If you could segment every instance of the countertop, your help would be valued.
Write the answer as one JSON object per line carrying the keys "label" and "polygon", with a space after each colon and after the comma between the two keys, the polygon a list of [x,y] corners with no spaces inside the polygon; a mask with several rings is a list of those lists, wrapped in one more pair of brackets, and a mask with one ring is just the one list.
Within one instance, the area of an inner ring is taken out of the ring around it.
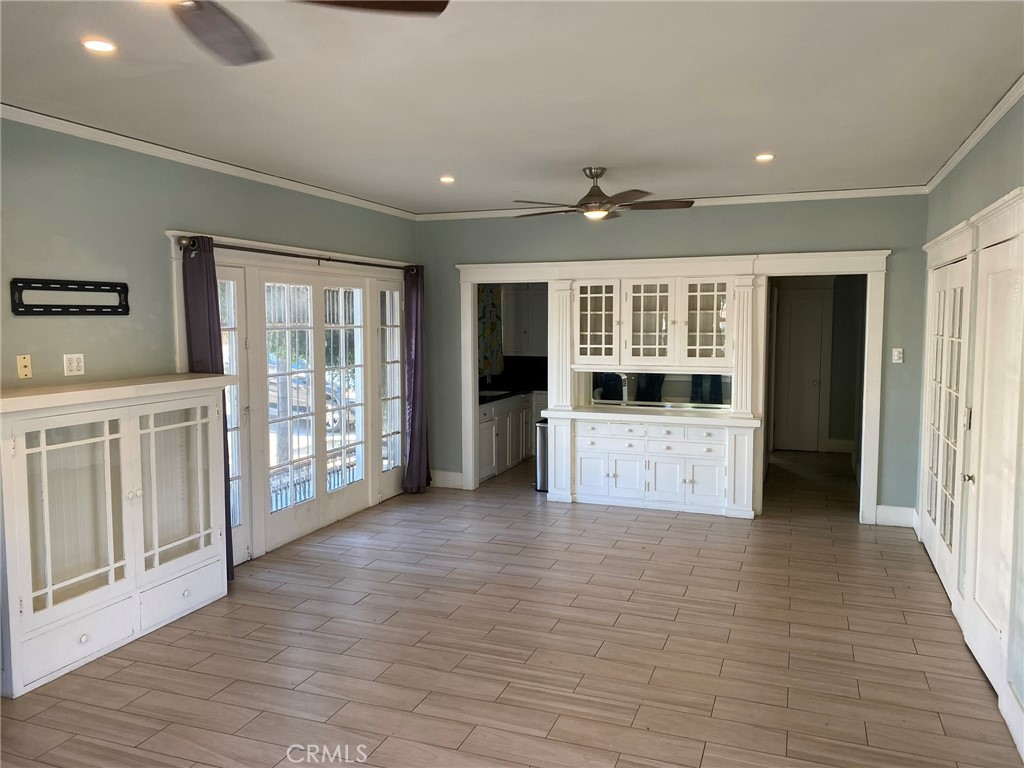
{"label": "countertop", "polygon": [[692,425],[711,426],[759,427],[760,419],[734,415],[728,411],[706,409],[613,406],[592,406],[583,408],[544,410],[541,416],[549,418],[614,421],[629,422],[655,422],[674,421]]}
{"label": "countertop", "polygon": [[502,394],[492,395],[479,395],[478,404],[483,405],[509,398],[533,393],[545,390],[525,389],[515,390],[502,391]]}

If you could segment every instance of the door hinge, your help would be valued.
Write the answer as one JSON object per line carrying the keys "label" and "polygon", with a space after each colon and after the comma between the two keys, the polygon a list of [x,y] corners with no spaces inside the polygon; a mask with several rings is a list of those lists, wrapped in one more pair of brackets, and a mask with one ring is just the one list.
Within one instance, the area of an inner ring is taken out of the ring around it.
{"label": "door hinge", "polygon": [[16,450],[17,444],[16,439],[13,435],[12,438],[11,446],[12,450],[12,457],[16,456]]}
{"label": "door hinge", "polygon": [[249,342],[248,337],[244,337],[244,349],[248,350],[249,348]]}
{"label": "door hinge", "polygon": [[24,609],[23,598],[21,597],[20,596],[18,600],[19,604],[19,614],[23,614],[24,613]]}
{"label": "door hinge", "polygon": [[645,481],[645,493],[650,491],[650,485],[649,481]]}
{"label": "door hinge", "polygon": [[965,410],[964,423],[964,429],[969,431],[972,427],[973,408],[969,407]]}

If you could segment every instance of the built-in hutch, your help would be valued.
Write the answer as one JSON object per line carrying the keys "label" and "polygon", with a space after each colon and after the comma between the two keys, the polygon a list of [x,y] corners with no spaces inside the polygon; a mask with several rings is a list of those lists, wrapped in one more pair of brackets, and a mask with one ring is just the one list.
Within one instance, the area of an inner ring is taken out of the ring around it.
{"label": "built-in hutch", "polygon": [[4,696],[16,696],[226,594],[223,465],[222,389],[233,377],[185,374],[69,387],[11,390],[0,399],[3,497],[2,690]]}

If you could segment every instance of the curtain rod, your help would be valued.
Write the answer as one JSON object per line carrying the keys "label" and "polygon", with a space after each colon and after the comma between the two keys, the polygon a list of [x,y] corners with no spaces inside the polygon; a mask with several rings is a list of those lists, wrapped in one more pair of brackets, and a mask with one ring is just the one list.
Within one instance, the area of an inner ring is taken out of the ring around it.
{"label": "curtain rod", "polygon": [[[227,248],[233,250],[268,255],[279,256],[324,262],[384,269],[390,269],[404,271],[406,267],[402,265],[391,265],[352,260],[339,259],[327,256],[319,256],[291,253],[283,251],[230,244],[213,241],[214,247]],[[195,249],[197,245],[194,236],[182,235],[176,238],[177,245],[183,249]]]}

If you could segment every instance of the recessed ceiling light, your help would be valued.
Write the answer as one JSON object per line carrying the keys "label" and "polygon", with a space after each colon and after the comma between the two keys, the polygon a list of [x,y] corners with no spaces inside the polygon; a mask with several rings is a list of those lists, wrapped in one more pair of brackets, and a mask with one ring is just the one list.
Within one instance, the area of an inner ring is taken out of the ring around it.
{"label": "recessed ceiling light", "polygon": [[111,42],[103,39],[95,38],[87,38],[82,41],[82,45],[88,50],[95,53],[112,53],[117,50],[117,46]]}
{"label": "recessed ceiling light", "polygon": [[452,184],[455,182],[455,178],[450,175],[444,175],[439,177],[439,181],[444,184]]}
{"label": "recessed ceiling light", "polygon": [[775,155],[770,153],[762,153],[755,156],[755,160],[759,162],[764,163],[771,162],[775,157]]}

